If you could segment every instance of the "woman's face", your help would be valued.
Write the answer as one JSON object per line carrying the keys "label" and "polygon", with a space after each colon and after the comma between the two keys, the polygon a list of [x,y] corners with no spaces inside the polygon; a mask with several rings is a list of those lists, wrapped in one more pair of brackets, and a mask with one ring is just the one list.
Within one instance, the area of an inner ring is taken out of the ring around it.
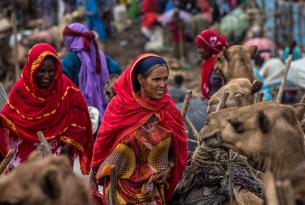
{"label": "woman's face", "polygon": [[198,46],[197,48],[197,52],[201,57],[202,59],[206,59],[212,55],[212,53],[211,52],[206,50],[206,49],[203,48]]}
{"label": "woman's face", "polygon": [[54,78],[55,74],[56,67],[55,63],[51,60],[49,59],[45,59],[38,71],[36,72],[35,76],[35,80],[39,88],[46,89],[50,85]]}
{"label": "woman's face", "polygon": [[141,87],[140,88],[141,95],[145,98],[151,100],[157,100],[161,99],[164,95],[168,84],[168,78],[169,72],[167,67],[165,66],[161,66],[157,68],[156,68],[149,73],[148,76],[144,77],[140,74],[138,74],[137,78]]}

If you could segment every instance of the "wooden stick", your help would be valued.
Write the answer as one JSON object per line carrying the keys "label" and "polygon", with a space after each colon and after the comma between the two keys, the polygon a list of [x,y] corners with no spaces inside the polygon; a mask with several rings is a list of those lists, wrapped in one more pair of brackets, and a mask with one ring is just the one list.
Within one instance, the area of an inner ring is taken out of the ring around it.
{"label": "wooden stick", "polygon": [[[183,67],[185,63],[184,52],[184,42],[183,33],[182,29],[184,28],[178,28],[178,37],[179,53],[179,58],[180,56],[179,60],[180,66]],[[180,17],[179,16],[179,20],[182,21],[184,20],[180,19]],[[178,12],[180,12],[179,10]]]}
{"label": "wooden stick", "polygon": [[279,205],[278,199],[277,196],[276,188],[274,180],[274,178],[273,174],[269,171],[268,171],[264,174],[263,181],[265,190],[265,194],[267,205]]}
{"label": "wooden stick", "polygon": [[305,103],[305,94],[304,94],[299,103]]}
{"label": "wooden stick", "polygon": [[38,131],[37,134],[38,137],[40,142],[41,142],[41,143],[43,150],[44,154],[49,155],[53,154],[52,153],[51,149],[43,133],[44,132]]}
{"label": "wooden stick", "polygon": [[191,129],[192,133],[195,137],[198,142],[199,140],[199,134],[197,130],[191,121],[188,116],[185,116],[185,122],[189,127]]}
{"label": "wooden stick", "polygon": [[224,93],[221,99],[220,100],[220,101],[217,106],[216,111],[217,112],[223,108],[226,102],[229,95],[229,93],[228,92],[224,92]]}
{"label": "wooden stick", "polygon": [[291,53],[288,57],[287,61],[286,62],[284,73],[284,75],[282,79],[278,94],[276,99],[276,103],[281,103],[282,98],[285,85],[286,85],[287,77],[290,66],[292,60],[292,56]]}
{"label": "wooden stick", "polygon": [[13,28],[14,45],[13,48],[13,57],[15,64],[14,66],[15,70],[15,80],[16,82],[19,78],[20,74],[19,70],[18,53],[18,49],[17,34],[18,30],[17,32],[16,17],[16,8],[13,4],[13,7],[11,19],[12,24]]}
{"label": "wooden stick", "polygon": [[14,155],[14,150],[9,150],[7,154],[3,160],[0,165],[0,176],[2,173],[5,169],[12,159]]}
{"label": "wooden stick", "polygon": [[292,188],[289,180],[283,180],[285,181],[277,182],[277,186],[280,191],[279,197],[280,199],[280,204],[290,205],[295,205],[295,203],[294,192]]}
{"label": "wooden stick", "polygon": [[113,165],[111,166],[110,183],[110,190],[109,194],[110,200],[109,199],[110,205],[118,205],[117,196],[117,169],[115,165]]}
{"label": "wooden stick", "polygon": [[190,90],[188,90],[185,95],[184,101],[182,106],[181,111],[182,119],[185,120],[185,118],[188,108],[191,96],[192,96],[192,91]]}

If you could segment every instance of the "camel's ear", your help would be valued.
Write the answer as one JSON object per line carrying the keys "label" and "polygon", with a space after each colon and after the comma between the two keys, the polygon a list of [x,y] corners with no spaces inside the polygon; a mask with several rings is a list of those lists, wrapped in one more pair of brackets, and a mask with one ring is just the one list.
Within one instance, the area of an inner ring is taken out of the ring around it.
{"label": "camel's ear", "polygon": [[257,121],[259,125],[259,127],[263,133],[266,133],[270,131],[271,129],[271,122],[270,120],[263,111],[259,111],[261,112],[258,112],[257,119]]}
{"label": "camel's ear", "polygon": [[305,104],[301,103],[297,103],[299,104],[293,104],[291,105],[293,108],[296,114],[296,116],[297,120],[302,121],[303,119],[304,114],[305,116]]}
{"label": "camel's ear", "polygon": [[252,59],[253,58],[254,58],[256,54],[257,50],[257,46],[254,45],[252,46],[247,49],[248,53]]}
{"label": "camel's ear", "polygon": [[262,82],[258,80],[254,80],[254,82],[252,84],[251,92],[252,94],[256,93],[261,90],[263,83]]}
{"label": "camel's ear", "polygon": [[226,60],[229,61],[230,59],[231,54],[229,50],[228,49],[224,49],[223,52],[223,54]]}
{"label": "camel's ear", "polygon": [[40,186],[42,190],[48,197],[52,199],[56,199],[60,197],[61,189],[60,191],[59,178],[59,174],[57,169],[53,166],[50,166],[45,168],[41,171],[42,177],[41,175]]}

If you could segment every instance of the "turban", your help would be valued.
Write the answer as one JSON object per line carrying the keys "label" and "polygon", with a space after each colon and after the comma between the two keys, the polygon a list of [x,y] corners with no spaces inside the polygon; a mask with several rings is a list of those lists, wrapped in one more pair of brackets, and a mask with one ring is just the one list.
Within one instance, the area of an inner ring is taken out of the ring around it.
{"label": "turban", "polygon": [[228,46],[228,44],[225,38],[221,35],[210,29],[207,29],[203,31],[196,37],[195,42],[199,47],[203,48],[208,51],[212,52],[213,54],[217,54],[221,52],[223,48]]}

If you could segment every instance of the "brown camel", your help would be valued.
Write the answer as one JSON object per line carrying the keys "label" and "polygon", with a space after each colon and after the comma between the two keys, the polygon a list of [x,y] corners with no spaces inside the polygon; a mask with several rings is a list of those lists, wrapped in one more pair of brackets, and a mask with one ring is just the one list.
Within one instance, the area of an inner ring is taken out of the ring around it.
{"label": "brown camel", "polygon": [[225,79],[223,79],[225,84],[231,80],[235,78],[247,78],[250,80],[251,84],[254,80],[253,68],[251,59],[255,56],[257,50],[257,46],[251,46],[251,47],[247,49],[240,45],[234,45],[224,50],[218,55],[215,66],[216,71],[220,73],[223,77]]}
{"label": "brown camel", "polygon": [[114,84],[118,78],[120,76],[117,74],[111,74],[108,81],[106,83],[104,89],[105,94],[108,101],[109,101],[117,94],[114,91]]}
{"label": "brown camel", "polygon": [[295,112],[291,106],[265,102],[261,102],[249,106],[238,108],[229,108],[210,114],[203,129],[201,131],[201,141],[204,140],[207,145],[213,147],[223,147],[231,149],[239,153],[255,160],[259,162],[264,170],[271,170],[276,177],[283,176],[287,176],[291,170],[296,169],[299,164],[305,159],[304,148],[304,134],[297,120]]}
{"label": "brown camel", "polygon": [[262,86],[262,82],[256,80],[252,83],[246,78],[235,78],[237,79],[233,79],[227,84],[223,86],[212,96],[208,102],[208,113],[216,111],[217,106],[225,92],[229,93],[229,95],[227,99],[223,108],[232,107],[240,107],[253,104],[254,102],[254,94],[260,90]]}
{"label": "brown camel", "polygon": [[58,157],[50,156],[43,159],[36,153],[35,153],[30,156],[28,160],[13,170],[8,175],[0,177],[0,204],[11,204],[34,205],[90,205],[92,201],[90,197],[89,189],[82,180],[74,174],[68,159],[62,156]]}

